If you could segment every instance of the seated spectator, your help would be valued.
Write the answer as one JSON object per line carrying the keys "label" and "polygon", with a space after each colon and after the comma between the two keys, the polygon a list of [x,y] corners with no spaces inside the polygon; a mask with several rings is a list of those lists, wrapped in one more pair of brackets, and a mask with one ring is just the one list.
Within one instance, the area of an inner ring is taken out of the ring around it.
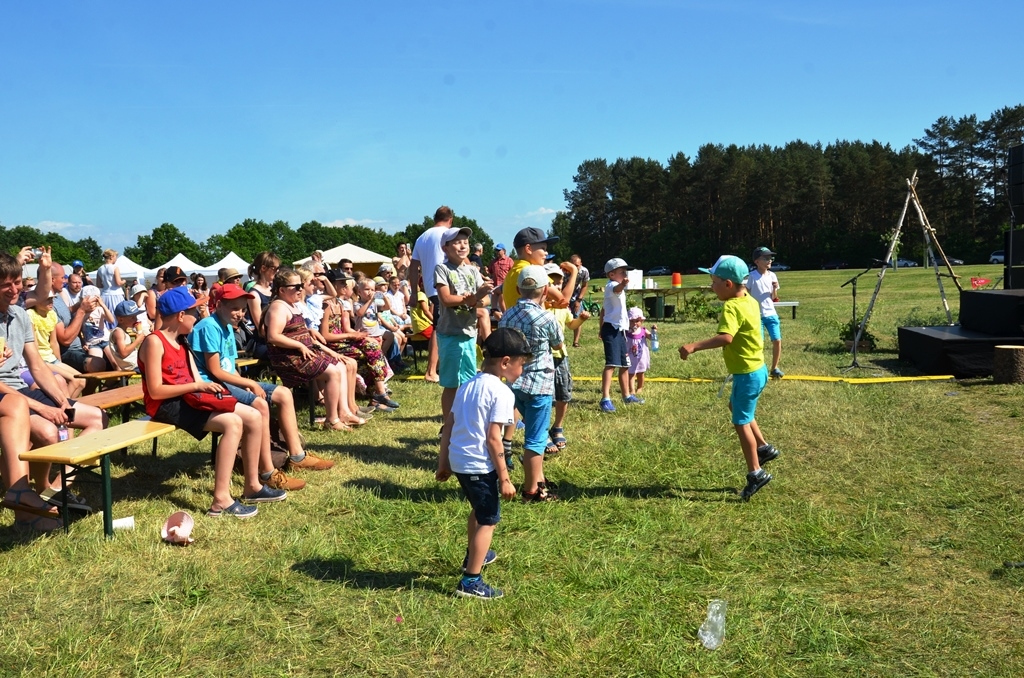
{"label": "seated spectator", "polygon": [[388,281],[388,287],[385,293],[393,317],[397,320],[403,331],[411,327],[411,321],[409,313],[409,307],[411,299],[410,288],[407,281],[401,279],[397,276],[392,276]]}
{"label": "seated spectator", "polygon": [[[66,277],[60,264],[54,263],[50,269],[52,289],[56,295],[53,299],[53,307],[58,319],[55,329],[60,351],[61,361],[81,373],[100,372],[110,370],[105,357],[89,356],[83,346],[80,336],[85,320],[99,305],[100,297],[92,297],[86,301],[81,300],[81,278],[73,274]],[[73,310],[66,302],[64,292],[65,278],[69,283],[76,278],[79,284],[78,293],[79,302]]]}
{"label": "seated spectator", "polygon": [[281,471],[274,470],[271,453],[270,404],[277,405],[279,425],[290,454],[289,463],[292,467],[311,470],[325,470],[333,467],[333,462],[319,458],[303,450],[303,442],[298,430],[294,401],[291,390],[284,386],[243,378],[237,371],[237,346],[234,336],[234,328],[245,316],[247,301],[254,296],[233,283],[221,286],[213,295],[216,301],[216,310],[211,316],[200,321],[194,328],[190,342],[193,351],[196,355],[200,376],[204,381],[221,383],[240,402],[255,408],[262,418],[263,426],[259,459],[259,476],[261,481],[279,489],[303,489],[305,481],[289,478]]}
{"label": "seated spectator", "polygon": [[89,298],[98,298],[98,304],[84,322],[82,332],[85,348],[89,355],[95,357],[105,357],[105,351],[109,345],[110,332],[107,322],[116,325],[116,320],[112,312],[104,303],[98,288],[94,286],[84,286],[82,293],[83,300]]}
{"label": "seated spectator", "polygon": [[340,280],[338,286],[340,298],[329,300],[325,307],[324,318],[320,330],[330,348],[340,354],[356,361],[362,378],[375,409],[387,412],[397,408],[399,404],[388,397],[386,383],[393,373],[382,352],[380,342],[363,332],[354,330],[352,326],[351,280],[346,277]]}
{"label": "seated spectator", "polygon": [[382,291],[378,295],[373,279],[366,278],[356,283],[358,298],[354,300],[354,309],[356,321],[356,328],[379,340],[383,351],[389,362],[394,367],[396,361],[400,359],[401,345],[396,338],[396,334],[380,322],[380,312],[387,309],[387,302]]}
{"label": "seated spectator", "polygon": [[138,320],[139,322],[139,329],[147,335],[152,331],[153,324],[146,309],[146,305],[149,291],[144,284],[138,283],[131,288],[130,293],[130,299],[135,302],[139,310]]}
{"label": "seated spectator", "polygon": [[108,360],[115,369],[138,371],[138,348],[151,331],[144,329],[140,317],[140,309],[134,300],[127,300],[120,303],[114,310],[117,325],[111,333],[110,340],[110,347],[106,353]]}
{"label": "seated spectator", "polygon": [[[19,454],[30,450],[30,411],[27,399],[19,394],[0,393],[0,474],[3,480],[4,495],[1,504],[15,512],[15,527],[20,530],[44,533],[59,529],[62,525],[57,507],[49,504],[31,489],[29,482],[29,464],[21,460]],[[6,362],[14,355],[9,346],[0,353],[0,361]]]}
{"label": "seated spectator", "polygon": [[[36,447],[58,443],[60,435],[58,427],[76,428],[87,434],[101,430],[106,426],[106,415],[98,408],[80,403],[66,397],[49,368],[43,361],[35,345],[35,337],[31,322],[25,310],[14,304],[21,291],[21,263],[7,252],[0,252],[0,317],[6,317],[6,321],[0,323],[0,334],[10,351],[9,357],[0,364],[0,393],[7,394],[21,393],[27,398],[31,413],[29,425],[31,441]],[[49,464],[40,464],[33,468],[32,474],[37,488],[53,489]],[[21,377],[21,360],[27,367],[36,387],[31,389]]]}
{"label": "seated spectator", "polygon": [[366,421],[349,410],[346,394],[348,388],[346,369],[340,356],[328,348],[319,333],[308,328],[302,315],[304,286],[298,273],[292,270],[279,270],[274,279],[273,297],[264,314],[264,326],[271,365],[284,385],[290,387],[322,388],[327,415],[324,427],[331,430],[350,430],[353,425],[362,425]]}
{"label": "seated spectator", "polygon": [[53,308],[54,294],[52,288],[47,296],[40,298],[36,290],[30,291],[26,299],[27,312],[33,327],[36,347],[43,361],[55,375],[61,378],[65,384],[63,391],[67,397],[76,398],[81,395],[86,383],[78,370],[60,361],[60,349],[56,329],[59,319]]}
{"label": "seated spectator", "polygon": [[[254,409],[232,399],[233,409],[222,411],[199,409],[186,401],[185,396],[191,394],[219,394],[217,400],[221,401],[226,389],[219,384],[196,380],[197,368],[191,354],[182,343],[198,319],[197,300],[181,285],[164,292],[158,301],[161,329],[153,333],[143,342],[139,356],[139,368],[143,378],[144,401],[147,413],[153,420],[176,425],[201,441],[209,431],[222,434],[216,452],[213,501],[207,515],[216,519],[225,514],[241,518],[256,516],[257,507],[242,504],[283,501],[287,496],[287,492],[261,484],[257,475],[262,427],[261,415]],[[231,478],[236,452],[241,444],[245,488],[241,503],[231,496]]]}

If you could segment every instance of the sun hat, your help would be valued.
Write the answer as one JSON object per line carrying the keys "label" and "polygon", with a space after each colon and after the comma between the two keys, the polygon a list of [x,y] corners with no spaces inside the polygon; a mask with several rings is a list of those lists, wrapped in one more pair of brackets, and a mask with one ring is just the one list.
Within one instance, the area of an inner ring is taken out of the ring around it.
{"label": "sun hat", "polygon": [[159,313],[165,316],[174,315],[178,313],[192,308],[196,306],[198,301],[185,287],[174,287],[164,292],[157,301],[157,308]]}
{"label": "sun hat", "polygon": [[723,255],[709,268],[699,268],[698,270],[738,284],[744,284],[749,276],[749,267],[743,260],[736,256],[732,255]]}
{"label": "sun hat", "polygon": [[226,283],[234,278],[239,278],[243,276],[237,269],[233,268],[224,268],[223,271],[223,277],[220,278],[221,281]]}
{"label": "sun hat", "polygon": [[620,268],[624,268],[628,269],[629,267],[627,263],[622,259],[617,257],[611,259],[605,264],[604,271],[606,274],[612,271]]}
{"label": "sun hat", "polygon": [[643,312],[639,307],[631,307],[628,312],[628,316],[629,320],[645,319]]}
{"label": "sun hat", "polygon": [[564,277],[564,272],[558,264],[552,263],[548,263],[544,265],[544,270],[547,272],[548,276],[555,276]]}
{"label": "sun hat", "polygon": [[521,290],[535,290],[548,286],[548,276],[544,267],[539,265],[528,265],[520,272],[517,282],[517,287]]}
{"label": "sun hat", "polygon": [[137,283],[132,287],[131,291],[130,296],[133,297],[141,292],[147,292],[148,290],[145,285],[146,284],[141,283]]}

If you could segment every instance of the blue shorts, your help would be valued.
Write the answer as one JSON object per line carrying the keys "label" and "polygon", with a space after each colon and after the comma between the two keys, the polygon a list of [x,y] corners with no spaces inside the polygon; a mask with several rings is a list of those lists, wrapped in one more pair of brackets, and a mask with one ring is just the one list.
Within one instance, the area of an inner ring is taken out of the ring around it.
{"label": "blue shorts", "polygon": [[[257,398],[255,394],[247,390],[231,384],[223,384],[229,393],[237,399],[240,403],[251,406]],[[268,407],[274,391],[278,384],[262,382],[258,382],[266,393],[268,405]]]}
{"label": "blue shorts", "polygon": [[756,407],[759,396],[767,384],[768,380],[768,371],[766,366],[762,365],[758,370],[750,373],[733,375],[733,381],[730,399],[730,404],[732,412],[732,422],[735,426],[748,424],[755,420]]}
{"label": "blue shorts", "polygon": [[500,484],[496,470],[486,474],[454,474],[463,490],[473,510],[478,525],[496,525],[500,520]]}
{"label": "blue shorts", "polygon": [[436,333],[439,359],[438,372],[440,385],[445,388],[457,388],[464,383],[472,379],[477,374],[477,363],[476,338],[465,335],[447,335]]}
{"label": "blue shorts", "polygon": [[616,329],[611,323],[603,323],[601,327],[600,334],[604,346],[605,362],[605,367],[629,367],[629,353],[628,344],[625,331]]}
{"label": "blue shorts", "polygon": [[780,319],[776,314],[772,316],[761,316],[762,327],[762,331],[767,331],[770,341],[781,341],[781,330]]}
{"label": "blue shorts", "polygon": [[547,447],[548,433],[553,403],[553,395],[538,395],[528,394],[513,388],[513,393],[515,397],[515,408],[520,412],[525,427],[524,436],[524,450],[543,455]]}

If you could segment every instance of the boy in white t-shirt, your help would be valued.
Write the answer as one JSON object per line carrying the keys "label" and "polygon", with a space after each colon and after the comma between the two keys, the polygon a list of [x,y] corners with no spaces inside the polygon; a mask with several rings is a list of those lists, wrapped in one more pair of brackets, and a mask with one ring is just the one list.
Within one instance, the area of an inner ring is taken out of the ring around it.
{"label": "boy in white t-shirt", "polygon": [[508,385],[516,381],[523,371],[523,366],[530,358],[530,344],[522,331],[512,328],[498,327],[483,342],[484,360],[480,373],[459,387],[443,429],[436,479],[443,482],[455,474],[472,508],[468,523],[468,549],[463,565],[463,576],[456,589],[456,595],[484,599],[502,598],[503,592],[485,583],[480,575],[482,567],[495,561],[498,555],[490,549],[494,529],[500,518],[500,498],[511,499],[517,494],[505,464],[502,438],[503,428],[513,423],[514,397]]}
{"label": "boy in white t-shirt", "polygon": [[780,320],[774,304],[778,299],[779,282],[775,274],[770,269],[776,253],[765,247],[758,247],[753,251],[752,260],[757,269],[750,272],[748,287],[750,293],[759,304],[762,326],[762,332],[767,331],[772,344],[772,363],[769,377],[780,380],[784,375],[778,367],[781,355],[781,333]]}
{"label": "boy in white t-shirt", "polygon": [[628,369],[629,365],[629,352],[626,334],[629,327],[625,291],[628,280],[628,265],[622,258],[613,258],[607,262],[604,269],[608,279],[604,291],[604,304],[600,314],[600,335],[604,345],[605,365],[602,376],[602,396],[600,407],[603,412],[615,412],[616,409],[610,398],[611,380],[615,369],[619,368],[618,379],[624,404],[641,404],[642,400],[630,394]]}

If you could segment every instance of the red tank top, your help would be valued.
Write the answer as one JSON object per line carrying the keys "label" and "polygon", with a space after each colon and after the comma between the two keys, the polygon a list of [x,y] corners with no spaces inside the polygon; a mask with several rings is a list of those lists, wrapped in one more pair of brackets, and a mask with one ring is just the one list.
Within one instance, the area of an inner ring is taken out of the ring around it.
{"label": "red tank top", "polygon": [[[174,347],[160,330],[153,333],[164,345],[164,351],[161,362],[161,378],[163,384],[173,385],[191,383],[195,381],[189,366],[187,349],[180,344]],[[145,408],[148,415],[152,418],[164,401],[153,399],[150,395],[147,385],[146,376],[146,366],[140,357],[138,364],[143,383]]]}

